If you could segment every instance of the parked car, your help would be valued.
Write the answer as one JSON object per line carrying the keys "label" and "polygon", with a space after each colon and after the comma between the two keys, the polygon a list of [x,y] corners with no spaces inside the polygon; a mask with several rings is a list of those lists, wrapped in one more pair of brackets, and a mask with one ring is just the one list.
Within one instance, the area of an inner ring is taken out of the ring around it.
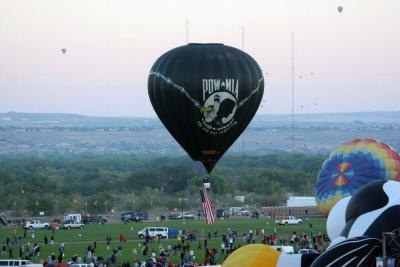
{"label": "parked car", "polygon": [[177,220],[178,218],[179,213],[175,212],[174,213],[170,213],[168,216],[168,219],[171,220]]}
{"label": "parked car", "polygon": [[146,227],[140,231],[138,231],[138,237],[143,238],[145,238],[147,233],[148,233],[149,237],[152,238],[159,237],[168,239],[168,228],[166,227]]}
{"label": "parked car", "polygon": [[142,222],[143,220],[143,218],[139,216],[135,213],[127,213],[121,216],[121,221],[124,223],[138,222]]}
{"label": "parked car", "polygon": [[63,221],[62,228],[65,229],[80,228],[81,230],[84,226],[84,224],[79,222],[77,222],[73,220],[69,220],[64,222]]}
{"label": "parked car", "polygon": [[216,212],[216,217],[219,218],[224,218],[225,217],[225,213],[223,209],[217,209]]}
{"label": "parked car", "polygon": [[149,215],[148,212],[136,212],[135,214],[143,220],[147,220],[149,219]]}
{"label": "parked car", "polygon": [[231,215],[232,215],[249,216],[250,214],[249,210],[243,207],[231,207],[229,211]]}
{"label": "parked car", "polygon": [[148,216],[149,217],[147,212],[126,212],[121,214],[121,221],[125,223],[132,222],[141,222],[144,220],[148,220]]}
{"label": "parked car", "polygon": [[85,220],[88,224],[92,223],[103,224],[108,222],[107,218],[101,215],[93,215],[91,216],[90,216]]}
{"label": "parked car", "polygon": [[194,215],[188,212],[183,212],[178,215],[178,219],[182,219],[182,218],[186,220],[194,220]]}
{"label": "parked car", "polygon": [[288,216],[282,219],[277,220],[274,222],[280,225],[298,225],[302,224],[302,219],[297,218],[293,216]]}
{"label": "parked car", "polygon": [[31,220],[26,222],[24,228],[27,229],[48,229],[50,228],[49,223],[45,222],[41,222],[40,220]]}
{"label": "parked car", "polygon": [[175,213],[170,213],[168,217],[171,220],[183,220],[181,219],[190,220],[194,220],[194,215],[188,212],[173,212]]}

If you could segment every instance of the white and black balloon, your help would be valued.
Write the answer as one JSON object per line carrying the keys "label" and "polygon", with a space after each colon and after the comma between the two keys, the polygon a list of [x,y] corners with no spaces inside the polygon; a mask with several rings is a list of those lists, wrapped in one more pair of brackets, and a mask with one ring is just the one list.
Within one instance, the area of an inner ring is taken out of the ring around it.
{"label": "white and black balloon", "polygon": [[346,209],[351,198],[351,196],[344,198],[337,202],[328,215],[326,229],[327,227],[327,233],[331,241],[332,240],[333,240],[340,236],[342,232],[346,225]]}
{"label": "white and black balloon", "polygon": [[[370,183],[364,186],[354,195],[337,203],[333,208],[328,218],[327,225],[329,236],[333,238],[331,246],[312,264],[312,267],[333,266],[370,266],[374,263],[375,257],[379,255],[382,245],[380,240],[383,232],[398,232],[400,228],[400,182],[392,181],[381,181],[383,180]],[[388,256],[399,257],[400,243],[392,241],[388,247]],[[334,226],[334,219],[338,224]],[[345,224],[343,224],[343,217],[344,215]],[[338,236],[338,232],[342,229],[341,233]],[[400,239],[398,235],[395,238]]]}

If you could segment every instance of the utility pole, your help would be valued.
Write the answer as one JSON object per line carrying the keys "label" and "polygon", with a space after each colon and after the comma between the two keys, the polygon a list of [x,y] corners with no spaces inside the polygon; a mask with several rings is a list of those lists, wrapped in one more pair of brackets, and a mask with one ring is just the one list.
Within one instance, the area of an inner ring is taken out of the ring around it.
{"label": "utility pole", "polygon": [[185,21],[186,27],[186,44],[190,43],[189,42],[189,21],[187,20]]}
{"label": "utility pole", "polygon": [[295,46],[294,36],[294,32],[292,32],[291,35],[291,42],[292,46],[291,51],[292,55],[291,60],[291,91],[292,95],[291,112],[291,146],[292,154],[294,151],[294,127],[295,107],[295,60],[294,55],[295,57],[295,51],[294,44]]}

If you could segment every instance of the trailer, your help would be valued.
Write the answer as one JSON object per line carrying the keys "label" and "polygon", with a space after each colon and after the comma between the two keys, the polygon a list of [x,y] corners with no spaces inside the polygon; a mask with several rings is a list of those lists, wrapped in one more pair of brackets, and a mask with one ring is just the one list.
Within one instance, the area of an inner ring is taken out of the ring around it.
{"label": "trailer", "polygon": [[63,219],[64,223],[66,221],[73,221],[77,223],[81,223],[82,222],[82,218],[81,214],[67,214],[63,216],[65,217]]}

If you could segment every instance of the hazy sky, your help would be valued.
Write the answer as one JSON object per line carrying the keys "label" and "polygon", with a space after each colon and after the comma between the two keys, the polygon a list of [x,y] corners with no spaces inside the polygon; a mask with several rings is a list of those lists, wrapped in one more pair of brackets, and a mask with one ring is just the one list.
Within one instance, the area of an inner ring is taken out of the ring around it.
{"label": "hazy sky", "polygon": [[[177,46],[185,45],[185,20],[189,20],[189,42],[219,42],[241,48],[241,27],[245,26],[245,50],[256,59],[266,75],[265,102],[258,114],[270,114],[291,113],[291,32],[295,32],[296,112],[303,113],[390,110],[400,110],[400,0],[394,0],[224,0],[155,0],[151,1],[119,0],[0,0],[0,112],[14,111],[27,112],[56,112],[111,116],[155,116],[147,94],[147,75],[154,61],[163,53]],[[341,14],[337,11],[337,6],[344,6]],[[65,55],[60,52],[63,47],[68,50]]]}

